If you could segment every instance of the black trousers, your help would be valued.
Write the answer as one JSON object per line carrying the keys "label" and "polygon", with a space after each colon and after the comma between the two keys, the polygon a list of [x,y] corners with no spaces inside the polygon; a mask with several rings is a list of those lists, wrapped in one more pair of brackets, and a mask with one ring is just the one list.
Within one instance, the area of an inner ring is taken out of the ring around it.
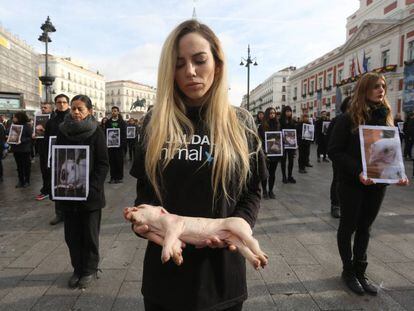
{"label": "black trousers", "polygon": [[299,148],[298,163],[299,169],[303,170],[305,169],[307,164],[309,164],[310,148],[310,144],[308,143],[301,143],[299,144]]}
{"label": "black trousers", "polygon": [[19,183],[23,184],[26,183],[30,183],[31,165],[31,163],[30,152],[14,152],[14,156],[17,167]]}
{"label": "black trousers", "polygon": [[[277,166],[278,166],[279,158],[273,158],[269,161],[268,161],[267,165],[269,176],[267,180],[262,181],[262,184],[263,192],[269,191],[270,192],[272,191],[275,183],[275,177]],[[267,187],[268,184],[268,189]]]}
{"label": "black trousers", "polygon": [[286,149],[282,158],[281,157],[281,162],[282,174],[283,178],[286,178],[286,158],[288,161],[288,177],[292,177],[292,174],[294,162],[295,149]]}
{"label": "black trousers", "polygon": [[76,209],[72,211],[64,211],[64,228],[65,240],[70,252],[71,262],[75,273],[80,276],[93,274],[97,271],[99,260],[99,236],[102,210],[100,209],[92,211],[84,211],[80,209]]}
{"label": "black trousers", "polygon": [[336,167],[335,167],[333,162],[332,161],[333,176],[330,189],[330,195],[331,205],[337,206],[341,205],[339,204],[338,191],[338,173]]}
{"label": "black trousers", "polygon": [[109,161],[110,167],[110,178],[112,179],[119,180],[123,179],[124,158],[124,151],[122,147],[118,148],[108,148]]}
{"label": "black trousers", "polygon": [[127,139],[127,143],[129,158],[131,160],[133,160],[135,155],[135,139],[129,139],[128,141]]}
{"label": "black trousers", "polygon": [[42,187],[39,192],[44,195],[49,194],[51,185],[51,179],[50,170],[48,167],[48,158],[47,149],[46,151],[41,149],[39,149],[39,160],[41,173],[43,182]]}
{"label": "black trousers", "polygon": [[404,148],[404,157],[408,157],[407,156],[411,158],[412,157],[412,153],[413,141],[407,134],[405,137],[404,143],[405,141]]}
{"label": "black trousers", "polygon": [[327,158],[327,145],[325,137],[323,137],[316,143],[318,143],[317,150],[317,157],[319,160],[321,154],[325,160],[326,156]]}
{"label": "black trousers", "polygon": [[[341,182],[338,184],[338,192],[341,212],[341,216],[337,236],[339,252],[343,263],[344,269],[351,269],[352,265],[352,260],[359,261],[366,261],[367,257],[367,251],[370,235],[370,229],[377,216],[386,191],[386,187],[370,186],[363,186],[351,185]],[[355,232],[353,250],[351,244],[352,236]]]}
{"label": "black trousers", "polygon": [[[166,309],[154,303],[149,301],[149,300],[144,298],[144,303],[145,311],[177,311],[179,310],[167,309]],[[232,307],[225,309],[221,310],[224,311],[241,311],[243,306],[243,302],[240,303]]]}

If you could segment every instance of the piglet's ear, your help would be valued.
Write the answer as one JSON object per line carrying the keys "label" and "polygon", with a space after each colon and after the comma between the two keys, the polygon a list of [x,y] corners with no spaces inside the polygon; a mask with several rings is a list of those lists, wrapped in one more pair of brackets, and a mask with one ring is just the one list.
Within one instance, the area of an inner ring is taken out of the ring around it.
{"label": "piglet's ear", "polygon": [[161,214],[169,214],[167,210],[162,207],[161,208]]}

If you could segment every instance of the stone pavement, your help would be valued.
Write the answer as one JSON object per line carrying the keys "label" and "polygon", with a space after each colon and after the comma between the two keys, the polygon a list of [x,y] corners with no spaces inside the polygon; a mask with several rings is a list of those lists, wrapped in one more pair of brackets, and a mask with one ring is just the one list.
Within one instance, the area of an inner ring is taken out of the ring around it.
{"label": "stone pavement", "polygon": [[[245,310],[414,310],[414,187],[389,187],[383,207],[373,229],[369,252],[368,275],[382,287],[378,297],[363,296],[359,297],[345,289],[339,277],[341,269],[335,238],[338,221],[329,216],[329,189],[332,166],[328,163],[317,163],[313,157],[313,166],[305,176],[297,174],[297,162],[294,170],[298,183],[285,185],[280,182],[280,167],[277,171],[276,200],[264,200],[254,234],[270,258],[269,266],[258,272],[248,267],[249,298],[244,305]],[[144,310],[141,292],[142,262],[146,243],[132,234],[129,225],[122,219],[122,209],[132,203],[135,195],[135,180],[128,176],[123,184],[105,185],[107,205],[103,212],[101,236],[101,277],[91,288],[84,291],[68,289],[66,283],[72,272],[67,248],[65,244],[62,224],[52,227],[47,223],[53,217],[53,206],[50,201],[36,202],[34,198],[40,187],[40,177],[37,159],[33,167],[32,187],[25,189],[15,189],[16,176],[14,159],[10,156],[4,161],[5,171],[5,182],[0,185],[0,310],[83,310]],[[412,162],[406,162],[408,172],[412,173]],[[311,150],[314,158],[315,150]]]}

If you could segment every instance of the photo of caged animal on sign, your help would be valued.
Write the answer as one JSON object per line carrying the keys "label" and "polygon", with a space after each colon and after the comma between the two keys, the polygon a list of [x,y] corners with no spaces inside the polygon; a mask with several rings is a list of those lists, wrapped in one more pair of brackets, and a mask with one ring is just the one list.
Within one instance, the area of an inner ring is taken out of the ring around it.
{"label": "photo of caged animal on sign", "polygon": [[89,146],[77,146],[55,145],[52,148],[52,198],[55,200],[70,200],[83,201],[87,200],[89,189]]}

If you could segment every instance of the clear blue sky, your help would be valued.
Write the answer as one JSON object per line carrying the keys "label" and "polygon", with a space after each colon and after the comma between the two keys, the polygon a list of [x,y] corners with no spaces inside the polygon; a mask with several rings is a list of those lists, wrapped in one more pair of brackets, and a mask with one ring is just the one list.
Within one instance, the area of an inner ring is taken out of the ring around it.
{"label": "clear blue sky", "polygon": [[[34,47],[36,51],[43,53],[45,48],[37,39],[41,32],[39,28],[49,14],[58,32],[52,34],[51,54],[70,56],[105,74],[106,80],[123,79],[130,79],[155,86],[158,61],[161,47],[168,33],[180,22],[192,16],[193,0],[149,1],[138,0],[102,1],[62,1],[50,0],[44,1],[0,0],[0,21],[2,25]],[[223,43],[228,62],[229,73],[230,95],[233,104],[239,105],[242,97],[246,92],[246,68],[239,66],[241,57],[247,57],[247,44],[251,45],[252,55],[257,57],[258,67],[253,67],[251,73],[251,89],[256,86],[276,71],[288,66],[302,66],[345,42],[346,18],[358,9],[359,1],[355,0],[248,0],[196,0],[197,18],[211,27]]]}

